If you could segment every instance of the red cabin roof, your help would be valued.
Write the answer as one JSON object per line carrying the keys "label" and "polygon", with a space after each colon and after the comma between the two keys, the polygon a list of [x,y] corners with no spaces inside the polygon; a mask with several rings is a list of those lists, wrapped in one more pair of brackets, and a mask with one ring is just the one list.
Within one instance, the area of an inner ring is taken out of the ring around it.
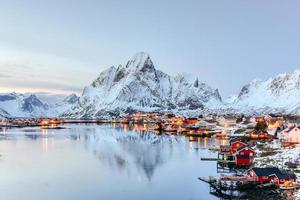
{"label": "red cabin roof", "polygon": [[239,154],[243,153],[245,155],[250,155],[251,152],[254,157],[256,155],[255,151],[251,148],[247,146],[242,146],[244,147],[239,147],[241,148],[237,149],[236,153]]}
{"label": "red cabin roof", "polygon": [[233,141],[230,145],[232,149],[232,152],[235,153],[237,149],[238,149],[246,145],[244,142],[238,141]]}

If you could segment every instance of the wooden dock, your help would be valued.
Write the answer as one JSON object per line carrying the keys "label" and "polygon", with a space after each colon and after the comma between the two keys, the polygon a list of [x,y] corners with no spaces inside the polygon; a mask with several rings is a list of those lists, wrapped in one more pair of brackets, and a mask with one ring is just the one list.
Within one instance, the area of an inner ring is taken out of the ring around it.
{"label": "wooden dock", "polygon": [[214,177],[210,176],[208,178],[204,177],[199,177],[198,179],[202,181],[211,184],[209,183],[222,182],[226,182],[224,181],[231,182],[255,182],[256,180],[252,178],[245,176],[222,176],[219,178]]}
{"label": "wooden dock", "polygon": [[215,134],[209,133],[194,133],[186,132],[188,133],[183,133],[184,136],[189,137],[203,138],[207,137],[211,137]]}
{"label": "wooden dock", "polygon": [[275,186],[273,183],[263,183],[265,184],[261,184],[256,187],[260,188],[263,188]]}
{"label": "wooden dock", "polygon": [[200,158],[201,161],[218,161],[221,159],[217,158]]}
{"label": "wooden dock", "polygon": [[222,164],[235,164],[236,163],[235,160],[225,160],[218,158],[200,158],[201,161],[216,161]]}
{"label": "wooden dock", "polygon": [[230,182],[229,184],[225,181],[223,181],[215,177],[213,177],[209,176],[208,178],[204,177],[199,177],[198,179],[204,182],[209,184],[211,188],[213,188],[216,192],[221,193],[223,192],[221,191],[227,191],[229,190],[234,191],[238,189],[238,185],[233,182]]}
{"label": "wooden dock", "polygon": [[225,160],[219,159],[218,162],[222,164],[236,164],[235,160]]}
{"label": "wooden dock", "polygon": [[221,176],[220,179],[221,181],[225,181],[238,182],[253,182],[257,181],[253,178],[246,176]]}
{"label": "wooden dock", "polygon": [[224,191],[238,191],[252,189],[277,188],[279,187],[272,183],[259,184],[255,179],[247,176],[222,176],[218,178],[209,176],[210,177],[199,177],[198,179],[204,182],[209,184],[211,188],[212,188],[217,192],[221,194],[223,190]]}
{"label": "wooden dock", "polygon": [[34,124],[24,125],[26,124],[22,125],[11,124],[9,125],[0,125],[0,128],[19,128],[34,127],[39,127],[42,126],[38,124]]}
{"label": "wooden dock", "polygon": [[198,179],[206,183],[210,184],[214,182],[217,182],[217,178],[215,177],[210,176],[208,177],[198,177]]}

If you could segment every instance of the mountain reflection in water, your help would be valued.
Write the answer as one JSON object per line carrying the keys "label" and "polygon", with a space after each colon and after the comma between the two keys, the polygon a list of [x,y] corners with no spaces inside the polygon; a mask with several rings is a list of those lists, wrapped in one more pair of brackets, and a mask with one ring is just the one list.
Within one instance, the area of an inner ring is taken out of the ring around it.
{"label": "mountain reflection in water", "polygon": [[163,136],[165,135],[158,136],[146,131],[142,131],[138,133],[130,132],[125,133],[120,129],[116,129],[112,128],[105,131],[105,134],[99,134],[97,131],[92,134],[78,135],[71,134],[70,138],[74,140],[84,140],[86,148],[92,150],[95,156],[104,164],[108,165],[111,170],[117,171],[120,173],[124,173],[131,174],[131,171],[137,171],[145,175],[148,180],[150,181],[157,167],[168,161],[172,156],[174,150],[173,145],[179,146],[185,141],[181,138],[176,136]]}
{"label": "mountain reflection in water", "polygon": [[200,138],[192,142],[187,138],[180,136],[155,135],[149,132],[146,126],[119,126],[84,124],[78,125],[65,125],[66,129],[41,129],[37,128],[7,129],[0,131],[0,152],[2,156],[0,160],[0,181],[1,199],[15,200],[22,199],[29,199],[36,200],[41,199],[48,200],[52,199],[61,200],[70,199],[74,200],[89,199],[110,199],[114,200],[122,199],[126,200],[143,199],[147,200],[158,199],[187,199],[191,200],[206,199],[217,199],[210,195],[208,185],[197,180],[198,176],[217,175],[215,162],[201,162],[199,157],[215,157],[215,153],[211,152],[206,148],[225,142],[217,139]]}

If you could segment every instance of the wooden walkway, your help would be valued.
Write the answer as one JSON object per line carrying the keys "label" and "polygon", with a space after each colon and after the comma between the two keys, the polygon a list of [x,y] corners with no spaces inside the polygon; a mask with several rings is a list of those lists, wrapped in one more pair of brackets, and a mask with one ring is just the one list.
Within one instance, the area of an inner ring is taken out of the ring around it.
{"label": "wooden walkway", "polygon": [[217,158],[202,158],[199,160],[204,161],[219,161],[221,159]]}
{"label": "wooden walkway", "polygon": [[237,163],[233,160],[225,160],[218,158],[200,158],[201,161],[216,161],[222,164],[234,164]]}
{"label": "wooden walkway", "polygon": [[257,181],[253,178],[246,176],[222,176],[221,175],[220,180],[225,181],[240,182],[253,182]]}
{"label": "wooden walkway", "polygon": [[216,182],[217,182],[218,179],[215,177],[209,176],[208,178],[206,177],[199,177],[198,179],[206,183],[210,184]]}

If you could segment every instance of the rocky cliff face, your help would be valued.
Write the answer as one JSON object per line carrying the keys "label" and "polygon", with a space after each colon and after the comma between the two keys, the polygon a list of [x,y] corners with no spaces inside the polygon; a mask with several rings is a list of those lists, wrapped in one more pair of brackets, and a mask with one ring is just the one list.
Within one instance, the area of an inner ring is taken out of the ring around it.
{"label": "rocky cliff face", "polygon": [[153,63],[148,54],[141,52],[132,57],[124,66],[120,65],[116,67],[113,66],[102,72],[96,80],[89,86],[85,87],[82,95],[76,105],[62,115],[65,117],[73,117],[90,118],[107,116],[111,116],[138,111],[169,111],[192,110],[202,110],[207,104],[218,103],[222,102],[218,91],[203,83],[199,83],[198,79],[191,81],[183,75],[173,77],[155,68]]}

